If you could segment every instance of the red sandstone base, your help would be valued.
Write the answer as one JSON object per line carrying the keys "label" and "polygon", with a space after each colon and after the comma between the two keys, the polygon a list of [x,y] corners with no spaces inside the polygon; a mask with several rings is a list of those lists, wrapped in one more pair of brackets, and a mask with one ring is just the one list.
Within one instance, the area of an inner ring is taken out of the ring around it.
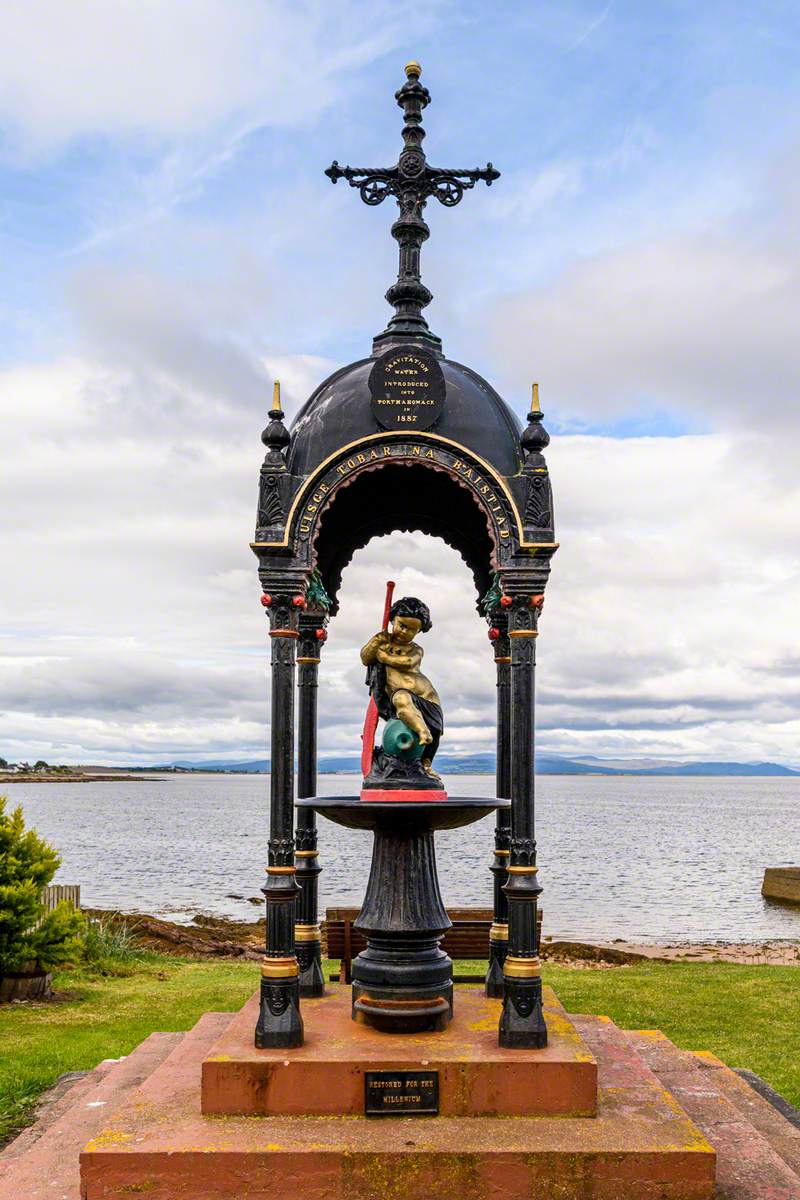
{"label": "red sandstone base", "polygon": [[255,1049],[252,1036],[258,1015],[258,996],[254,996],[235,1018],[205,1059],[202,1070],[202,1112],[207,1115],[364,1115],[364,1072],[369,1071],[437,1071],[439,1076],[439,1111],[441,1116],[593,1116],[596,1112],[598,1064],[551,990],[545,989],[545,1011],[549,1041],[545,1050],[501,1050],[496,1041],[501,1002],[487,998],[479,989],[456,989],[453,1020],[444,1031],[402,1035],[382,1033],[351,1019],[351,989],[338,985],[323,998],[303,1001],[305,1045],[292,1051]]}
{"label": "red sandstone base", "polygon": [[124,1103],[81,1154],[81,1200],[116,1200],[141,1194],[152,1200],[352,1200],[372,1200],[424,1196],[426,1200],[710,1200],[714,1191],[715,1155],[710,1144],[615,1027],[601,1021],[585,1026],[586,1041],[598,1057],[600,1080],[597,1117],[394,1117],[375,1119],[355,1116],[206,1116],[200,1112],[200,1069],[220,1043],[217,1032],[205,1037],[200,1028],[182,1042],[131,1098]]}

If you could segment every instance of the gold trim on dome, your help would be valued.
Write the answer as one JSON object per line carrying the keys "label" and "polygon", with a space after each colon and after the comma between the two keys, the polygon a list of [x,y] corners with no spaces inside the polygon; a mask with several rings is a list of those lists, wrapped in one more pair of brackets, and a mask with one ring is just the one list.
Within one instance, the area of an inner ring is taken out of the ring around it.
{"label": "gold trim on dome", "polygon": [[[422,444],[433,443],[449,447],[469,457],[480,466],[489,476],[508,502],[517,527],[520,549],[551,549],[554,553],[559,547],[559,542],[528,542],[524,540],[523,523],[512,495],[503,479],[489,463],[472,450],[451,439],[436,434],[407,431],[390,431],[367,435],[341,447],[323,461],[305,481],[296,495],[287,517],[284,537],[279,541],[251,542],[250,547],[254,550],[262,548],[284,548],[289,546],[289,533],[298,506],[303,502],[308,492],[313,491],[316,481],[339,458],[345,456],[357,447],[377,441],[408,441],[416,436]],[[483,506],[476,496],[477,504]]]}

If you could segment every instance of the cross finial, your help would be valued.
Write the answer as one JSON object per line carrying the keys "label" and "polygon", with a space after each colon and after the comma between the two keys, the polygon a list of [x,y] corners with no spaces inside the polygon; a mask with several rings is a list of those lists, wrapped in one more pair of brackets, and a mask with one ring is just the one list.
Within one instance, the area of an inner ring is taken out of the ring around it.
{"label": "cross finial", "polygon": [[466,189],[471,188],[481,179],[489,185],[501,174],[489,162],[485,168],[465,169],[448,169],[429,166],[422,147],[425,131],[422,125],[422,111],[430,102],[430,93],[420,82],[421,68],[418,62],[412,61],[405,66],[406,81],[394,96],[404,113],[403,144],[397,165],[386,168],[342,168],[335,159],[325,173],[334,184],[342,177],[359,190],[362,200],[370,206],[379,205],[389,195],[396,199],[401,214],[390,229],[399,246],[399,268],[397,281],[386,291],[386,299],[396,310],[386,329],[375,337],[373,347],[374,353],[392,344],[418,340],[441,352],[441,341],[430,329],[421,310],[431,302],[432,294],[420,279],[420,248],[431,232],[422,215],[427,201],[432,196],[446,207],[453,207],[460,202]]}

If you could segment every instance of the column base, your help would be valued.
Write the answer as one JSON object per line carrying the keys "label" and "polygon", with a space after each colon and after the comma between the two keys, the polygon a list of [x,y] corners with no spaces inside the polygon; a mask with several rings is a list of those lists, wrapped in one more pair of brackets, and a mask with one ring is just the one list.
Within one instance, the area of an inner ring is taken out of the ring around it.
{"label": "column base", "polygon": [[503,1005],[499,1026],[499,1045],[504,1048],[526,1049],[546,1047],[548,1038],[542,1005],[542,985],[540,977],[522,978],[505,975]]}
{"label": "column base", "polygon": [[398,1034],[409,1034],[440,1031],[447,1027],[453,1016],[453,986],[451,982],[442,987],[426,990],[420,989],[414,994],[402,996],[394,989],[367,988],[354,981],[352,988],[352,1019],[382,1032]]}
{"label": "column base", "polygon": [[321,963],[321,942],[301,943],[297,942],[296,947],[296,953],[299,969],[299,992],[301,997],[309,998],[322,997],[325,993],[325,981]]}
{"label": "column base", "polygon": [[260,993],[260,1011],[255,1033],[255,1047],[260,1048],[292,1048],[301,1046],[305,1037],[300,1007],[300,994],[299,975],[290,977],[278,978],[262,977]]}
{"label": "column base", "polygon": [[507,952],[508,945],[507,940],[500,942],[490,940],[489,964],[485,979],[485,995],[492,998],[502,998],[504,994],[504,987],[503,966]]}

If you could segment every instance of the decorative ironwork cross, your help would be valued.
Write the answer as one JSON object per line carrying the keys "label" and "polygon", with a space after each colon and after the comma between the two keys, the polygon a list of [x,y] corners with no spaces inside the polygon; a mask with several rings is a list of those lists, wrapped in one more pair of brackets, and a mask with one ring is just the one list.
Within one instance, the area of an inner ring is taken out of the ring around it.
{"label": "decorative ironwork cross", "polygon": [[417,62],[409,62],[405,69],[407,81],[394,95],[404,112],[403,145],[397,165],[386,168],[362,168],[340,167],[336,159],[324,173],[334,182],[345,179],[358,190],[363,201],[370,206],[378,205],[389,196],[395,196],[400,212],[390,231],[399,244],[399,268],[397,281],[386,291],[386,299],[396,310],[386,329],[374,339],[376,347],[411,339],[424,341],[436,349],[441,349],[441,341],[430,329],[421,311],[432,300],[432,292],[420,281],[420,248],[431,232],[422,215],[428,198],[434,197],[446,207],[453,207],[461,201],[465,190],[473,187],[481,179],[489,185],[501,175],[489,161],[484,169],[448,169],[429,166],[421,144],[426,134],[422,124],[422,111],[430,101],[430,93],[420,82],[421,68]]}

